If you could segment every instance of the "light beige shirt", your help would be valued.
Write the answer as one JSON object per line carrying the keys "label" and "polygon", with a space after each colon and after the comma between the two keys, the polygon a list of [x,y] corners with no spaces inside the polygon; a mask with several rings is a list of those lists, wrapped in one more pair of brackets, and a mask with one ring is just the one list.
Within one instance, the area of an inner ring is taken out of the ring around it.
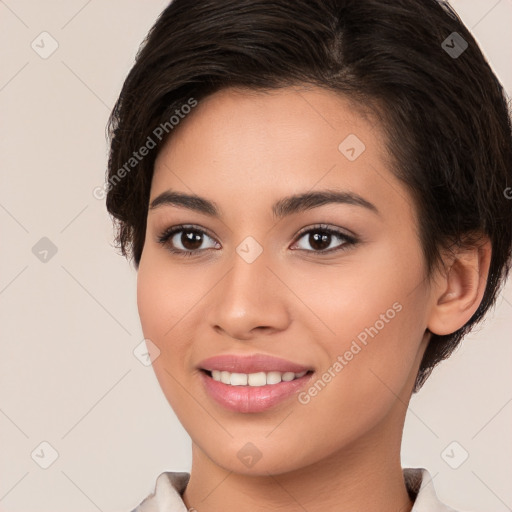
{"label": "light beige shirt", "polygon": [[[163,472],[158,476],[155,486],[155,491],[143,500],[137,508],[131,512],[189,512],[181,497],[187,485],[190,475],[184,472]],[[427,470],[419,468],[406,468],[404,471],[404,477],[406,485],[410,492],[416,495],[413,508],[411,512],[456,512],[455,510],[445,505],[439,501],[436,495],[429,472]]]}

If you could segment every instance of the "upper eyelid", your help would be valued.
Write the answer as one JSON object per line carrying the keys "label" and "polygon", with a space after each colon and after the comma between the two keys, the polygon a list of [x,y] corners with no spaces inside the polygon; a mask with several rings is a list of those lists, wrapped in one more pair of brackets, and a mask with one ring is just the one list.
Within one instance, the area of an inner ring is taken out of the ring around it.
{"label": "upper eyelid", "polygon": [[356,235],[345,228],[335,227],[331,225],[323,223],[325,224],[317,224],[303,228],[297,233],[296,238],[314,230],[323,230],[331,232],[352,239],[356,239],[357,237]]}
{"label": "upper eyelid", "polygon": [[187,229],[191,231],[197,231],[205,234],[211,238],[217,241],[216,237],[208,230],[205,228],[191,224],[176,224],[178,225],[173,225],[158,231],[157,238],[158,239],[165,237],[169,234],[173,235],[182,231],[186,231]]}

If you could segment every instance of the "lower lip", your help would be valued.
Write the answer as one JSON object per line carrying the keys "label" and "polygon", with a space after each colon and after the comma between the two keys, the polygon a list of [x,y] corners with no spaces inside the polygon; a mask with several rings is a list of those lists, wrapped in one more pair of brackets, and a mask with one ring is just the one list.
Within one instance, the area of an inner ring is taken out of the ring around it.
{"label": "lower lip", "polygon": [[306,384],[311,379],[312,372],[292,381],[275,384],[256,387],[250,386],[231,386],[215,380],[203,371],[201,371],[201,378],[208,394],[218,403],[224,407],[230,410],[243,413],[254,413],[266,411],[289,398],[299,392]]}

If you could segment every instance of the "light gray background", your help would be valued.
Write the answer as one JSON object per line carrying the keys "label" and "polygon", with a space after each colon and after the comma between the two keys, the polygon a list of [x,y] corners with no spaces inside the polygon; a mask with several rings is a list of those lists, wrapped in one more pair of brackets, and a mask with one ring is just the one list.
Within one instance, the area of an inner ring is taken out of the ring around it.
{"label": "light gray background", "polygon": [[[132,353],[143,339],[136,309],[136,272],[111,248],[112,228],[103,203],[92,196],[93,189],[103,184],[107,150],[104,133],[107,118],[143,37],[167,2],[163,0],[56,0],[40,1],[0,0],[0,109],[0,149],[1,161],[0,216],[1,238],[0,267],[1,348],[0,367],[0,511],[16,512],[65,511],[81,512],[110,511],[128,512],[153,490],[156,477],[165,470],[190,470],[190,441],[165,400],[150,366],[144,366]],[[510,384],[512,315],[512,287],[509,283],[493,314],[478,332],[468,337],[455,355],[437,370],[418,396],[412,399],[404,436],[403,465],[427,467],[431,471],[439,497],[458,509],[486,512],[512,511],[511,464],[512,389]],[[452,3],[476,37],[508,92],[512,92],[512,0],[459,0]],[[44,236],[57,246],[57,253],[42,263],[31,249]],[[34,40],[39,52],[50,51],[52,42],[44,30],[59,44],[57,50],[45,60],[30,46]],[[41,442],[48,442],[60,455],[46,470],[39,466],[50,461],[51,449]],[[461,460],[467,450],[469,457],[458,469],[450,468]]]}

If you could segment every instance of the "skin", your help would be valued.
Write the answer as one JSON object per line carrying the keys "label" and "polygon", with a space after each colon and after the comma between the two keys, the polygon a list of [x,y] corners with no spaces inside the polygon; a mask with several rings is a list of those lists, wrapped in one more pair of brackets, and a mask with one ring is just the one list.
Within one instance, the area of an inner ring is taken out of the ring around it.
{"label": "skin", "polygon": [[[192,475],[183,497],[186,505],[200,511],[296,511],[357,510],[408,511],[413,507],[405,488],[400,461],[400,446],[406,409],[430,331],[442,334],[453,332],[469,320],[482,298],[489,264],[490,244],[446,255],[445,269],[428,279],[417,231],[417,216],[409,191],[393,176],[383,134],[372,118],[334,92],[313,88],[287,88],[265,93],[227,88],[204,99],[175,130],[157,158],[149,202],[168,189],[197,195],[215,202],[222,214],[217,218],[172,205],[162,205],[148,212],[146,239],[138,271],[138,305],[143,332],[162,352],[152,365],[165,396],[192,439]],[[202,385],[197,366],[205,358],[221,354],[267,354],[315,368],[313,383],[350,347],[353,341],[398,302],[402,309],[305,405],[293,397],[263,413],[238,413],[223,408],[209,397]],[[287,195],[327,189],[353,191],[377,207],[378,213],[357,205],[331,203],[275,220],[271,204]],[[191,258],[173,253],[157,239],[165,229],[182,223],[193,224],[209,233]],[[358,242],[352,245],[333,235],[330,246],[345,249],[323,255],[300,230],[321,223],[355,235]],[[349,134],[355,134],[367,147],[355,161],[349,161],[337,148]],[[254,262],[248,264],[235,250],[248,235],[254,238],[264,250]],[[236,455],[249,442],[256,446],[262,458],[249,468]]]}

